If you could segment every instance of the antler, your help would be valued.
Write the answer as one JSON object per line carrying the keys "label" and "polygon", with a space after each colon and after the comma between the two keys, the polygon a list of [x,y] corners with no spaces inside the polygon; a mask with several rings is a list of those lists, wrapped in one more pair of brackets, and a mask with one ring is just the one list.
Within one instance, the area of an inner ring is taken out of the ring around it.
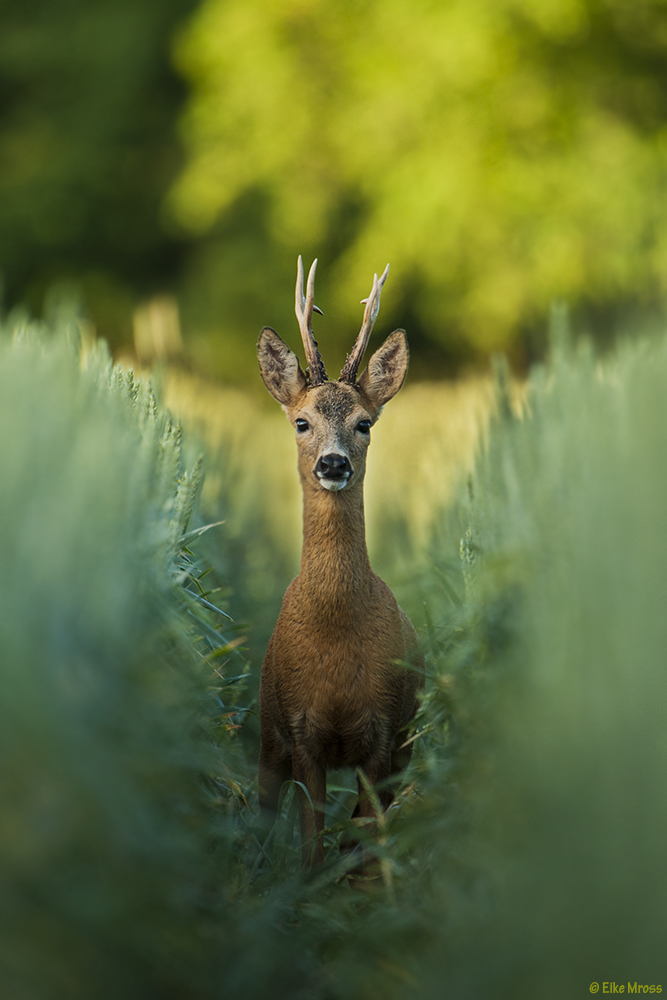
{"label": "antler", "polygon": [[304,275],[302,258],[299,254],[297,266],[297,274],[295,298],[295,312],[299,325],[305,352],[310,383],[311,387],[329,380],[315,340],[311,326],[313,310],[322,315],[322,312],[314,303],[314,286],[317,258],[313,262],[308,275],[306,296],[303,291]]}
{"label": "antler", "polygon": [[376,319],[379,312],[381,293],[389,271],[389,263],[380,278],[375,273],[371,292],[367,299],[361,300],[366,305],[362,325],[352,350],[348,356],[340,377],[339,381],[354,384],[357,372],[370,337]]}

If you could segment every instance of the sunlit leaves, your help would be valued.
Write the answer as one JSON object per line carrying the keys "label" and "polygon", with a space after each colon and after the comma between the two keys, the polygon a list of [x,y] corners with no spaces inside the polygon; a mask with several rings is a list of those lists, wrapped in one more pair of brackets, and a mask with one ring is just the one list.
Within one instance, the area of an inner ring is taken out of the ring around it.
{"label": "sunlit leaves", "polygon": [[187,230],[202,234],[245,192],[266,191],[269,236],[282,251],[319,250],[335,240],[336,210],[352,192],[365,210],[333,262],[336,297],[345,316],[356,317],[354,298],[344,293],[354,275],[371,274],[389,258],[396,288],[416,282],[421,291],[413,309],[427,336],[444,341],[463,334],[478,352],[511,345],[519,328],[543,315],[553,297],[610,303],[657,295],[663,287],[667,246],[662,190],[667,174],[660,114],[667,106],[662,4],[645,2],[630,32],[618,4],[588,0],[487,0],[408,4],[407,0],[325,3],[320,0],[296,0],[278,5],[258,0],[207,0],[177,46],[177,63],[192,85],[192,98],[182,126],[190,161],[171,195],[170,211]]}

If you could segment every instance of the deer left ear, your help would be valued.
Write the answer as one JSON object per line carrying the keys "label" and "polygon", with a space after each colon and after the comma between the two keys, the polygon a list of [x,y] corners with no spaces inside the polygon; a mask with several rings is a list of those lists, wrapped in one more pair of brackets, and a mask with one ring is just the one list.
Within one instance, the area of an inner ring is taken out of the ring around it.
{"label": "deer left ear", "polygon": [[261,376],[267,389],[276,400],[284,406],[292,406],[307,386],[306,378],[295,355],[271,327],[265,327],[261,332],[257,350]]}
{"label": "deer left ear", "polygon": [[375,407],[379,408],[395,396],[403,384],[407,371],[409,359],[409,352],[405,330],[396,330],[387,338],[383,344],[371,357],[367,367],[358,380],[359,387]]}

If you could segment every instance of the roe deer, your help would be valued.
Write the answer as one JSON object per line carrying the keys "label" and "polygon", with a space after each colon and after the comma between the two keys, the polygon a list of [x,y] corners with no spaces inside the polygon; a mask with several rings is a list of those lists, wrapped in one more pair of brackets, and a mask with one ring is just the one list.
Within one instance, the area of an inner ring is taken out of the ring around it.
{"label": "roe deer", "polygon": [[[262,329],[257,349],[262,379],[295,428],[298,448],[298,468],[303,491],[303,543],[300,572],[287,589],[263,664],[260,691],[261,743],[259,770],[260,806],[264,815],[276,812],[282,782],[293,778],[298,784],[303,866],[324,861],[322,838],[327,768],[353,767],[362,769],[370,784],[384,783],[377,792],[385,810],[395,795],[386,782],[409,763],[412,746],[406,744],[406,728],[417,710],[416,691],[422,684],[423,666],[414,629],[387,586],[371,571],[365,537],[363,482],[371,428],[384,405],[400,390],[409,364],[405,331],[394,331],[372,357],[357,382],[356,374],[378,313],[381,291],[390,267],[373,284],[359,334],[338,381],[329,382],[312,330],[314,283],[317,260],[312,264],[304,297],[302,257],[298,257],[296,311],[308,365],[306,378],[297,358],[271,327]],[[372,818],[375,812],[361,781],[355,816]],[[413,670],[396,664],[396,660],[412,662]]]}

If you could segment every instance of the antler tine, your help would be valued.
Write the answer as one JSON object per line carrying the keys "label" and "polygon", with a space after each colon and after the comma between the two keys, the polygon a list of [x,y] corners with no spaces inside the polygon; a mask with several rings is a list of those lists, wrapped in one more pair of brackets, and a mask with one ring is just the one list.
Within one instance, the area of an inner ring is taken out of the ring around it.
{"label": "antler tine", "polygon": [[312,262],[307,281],[306,296],[303,292],[304,282],[304,272],[302,258],[299,254],[297,265],[297,275],[295,297],[295,311],[299,326],[304,347],[311,387],[327,381],[328,377],[311,328],[313,311],[323,314],[321,310],[314,304],[314,288],[317,258]]}
{"label": "antler tine", "polygon": [[366,304],[361,328],[352,350],[348,356],[340,377],[339,381],[353,383],[356,379],[356,375],[372,332],[375,321],[379,312],[382,288],[387,278],[390,266],[388,263],[379,280],[376,272],[374,276],[372,289],[369,297],[360,301]]}

